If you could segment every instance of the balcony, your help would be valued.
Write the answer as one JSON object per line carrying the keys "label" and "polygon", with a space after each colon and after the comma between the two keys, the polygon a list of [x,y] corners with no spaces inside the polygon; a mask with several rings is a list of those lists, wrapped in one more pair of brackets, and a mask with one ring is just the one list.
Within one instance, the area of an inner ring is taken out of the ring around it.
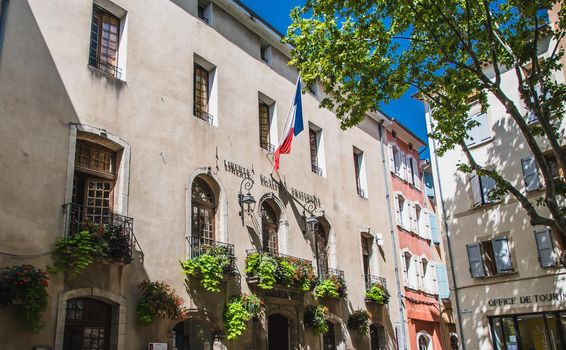
{"label": "balcony", "polygon": [[270,153],[274,153],[275,149],[275,145],[272,144],[268,141],[264,140],[260,140],[260,147],[265,150],[269,152]]}
{"label": "balcony", "polygon": [[189,255],[191,259],[196,259],[205,254],[211,255],[216,258],[227,259],[228,263],[223,267],[223,273],[228,275],[239,276],[239,273],[236,264],[236,258],[234,252],[234,245],[205,238],[199,237],[186,237],[188,244],[189,242],[190,251]]}
{"label": "balcony", "polygon": [[104,73],[108,76],[122,81],[122,68],[116,66],[106,61],[100,59],[100,57],[93,56],[89,56],[89,66],[90,66]]}
{"label": "balcony", "polygon": [[193,112],[195,117],[202,120],[206,122],[210,125],[213,125],[214,121],[214,116],[203,110],[199,109],[195,107]]}
{"label": "balcony", "polygon": [[322,267],[318,267],[318,275],[317,286],[315,289],[315,296],[324,300],[333,299],[339,299],[347,297],[347,289],[344,277],[344,272],[341,270]]}
{"label": "balcony", "polygon": [[143,262],[143,252],[133,232],[133,218],[109,212],[108,209],[106,209],[69,203],[64,205],[65,213],[65,222],[66,236],[72,235],[85,230],[89,231],[99,244],[105,248],[104,254],[100,259],[117,263],[129,264],[133,259],[133,253],[137,249],[140,253],[140,257]]}
{"label": "balcony", "polygon": [[380,305],[384,305],[388,303],[390,295],[387,289],[386,279],[384,277],[380,277],[373,275],[364,275],[365,288],[366,292],[366,303],[374,303]]}
{"label": "balcony", "polygon": [[285,288],[289,288],[297,290],[301,292],[307,292],[312,290],[316,283],[317,277],[313,268],[311,261],[288,255],[277,253],[269,250],[257,249],[247,251],[246,266],[246,272],[248,283],[256,286],[260,289],[267,290]]}
{"label": "balcony", "polygon": [[311,165],[312,172],[320,176],[323,176],[323,172],[322,168],[321,168],[314,164]]}

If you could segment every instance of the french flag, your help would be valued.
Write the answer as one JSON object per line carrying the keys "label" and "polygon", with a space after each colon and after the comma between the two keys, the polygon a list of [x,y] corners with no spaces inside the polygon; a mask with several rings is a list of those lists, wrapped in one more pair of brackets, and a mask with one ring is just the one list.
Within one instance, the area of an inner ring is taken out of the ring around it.
{"label": "french flag", "polygon": [[301,89],[300,76],[297,81],[293,103],[289,111],[289,113],[282,138],[282,140],[274,153],[274,171],[278,172],[279,168],[281,154],[290,154],[293,137],[298,135],[304,129],[303,122],[302,104],[301,97]]}

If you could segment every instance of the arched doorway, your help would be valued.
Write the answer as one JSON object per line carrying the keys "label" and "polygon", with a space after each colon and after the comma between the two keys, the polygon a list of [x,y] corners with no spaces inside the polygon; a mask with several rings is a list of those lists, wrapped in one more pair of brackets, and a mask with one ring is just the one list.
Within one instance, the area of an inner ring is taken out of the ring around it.
{"label": "arched doorway", "polygon": [[273,314],[268,317],[268,350],[290,350],[290,344],[289,321],[285,316],[280,314]]}
{"label": "arched doorway", "polygon": [[85,350],[109,350],[111,341],[112,313],[112,306],[100,300],[88,298],[75,298],[67,301],[66,310],[63,350],[74,350],[78,349]]}
{"label": "arched doorway", "polygon": [[325,350],[336,350],[336,336],[335,327],[334,323],[330,322],[331,321],[326,321],[327,327],[328,325],[328,330],[327,332],[323,334],[323,345],[322,349]]}
{"label": "arched doorway", "polygon": [[174,342],[173,346],[178,350],[208,350],[214,342],[210,328],[203,322],[195,318],[190,318],[176,324],[173,329],[174,335]]}
{"label": "arched doorway", "polygon": [[386,349],[385,336],[385,331],[383,326],[376,325],[371,323],[370,328],[370,337],[371,345],[370,349],[373,350],[384,350]]}

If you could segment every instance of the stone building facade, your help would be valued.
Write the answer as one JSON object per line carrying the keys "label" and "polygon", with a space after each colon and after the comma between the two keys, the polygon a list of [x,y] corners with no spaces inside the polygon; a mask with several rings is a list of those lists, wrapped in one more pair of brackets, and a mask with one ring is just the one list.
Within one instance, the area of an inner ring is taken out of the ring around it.
{"label": "stone building facade", "polygon": [[[559,263],[558,256],[566,247],[563,239],[547,227],[532,227],[525,211],[515,197],[508,195],[501,198],[494,198],[488,194],[495,184],[489,177],[463,174],[457,170],[457,163],[466,162],[465,154],[458,149],[448,151],[441,157],[435,156],[436,140],[429,140],[433,173],[439,200],[439,211],[446,229],[444,238],[448,251],[450,284],[453,290],[451,296],[463,349],[560,349],[566,347],[566,307],[564,269]],[[469,116],[479,124],[469,131],[468,146],[478,164],[495,168],[533,203],[544,193],[544,185],[529,147],[517,125],[506,112],[505,108],[492,94],[488,94],[489,107],[485,113],[480,110],[479,104],[472,104]],[[514,70],[502,70],[502,89],[518,106],[522,104],[517,88],[517,80]],[[539,41],[539,57],[547,57],[557,43],[547,37]],[[553,79],[560,83],[564,83],[564,74],[562,70],[555,72]],[[536,125],[538,121],[523,109],[528,125]],[[425,104],[429,132],[433,122],[430,109]],[[544,152],[551,150],[540,139]],[[547,160],[552,164],[552,156],[549,152]],[[564,131],[563,123],[559,128],[561,136]],[[485,67],[489,75],[493,67]],[[536,208],[546,215],[544,208]],[[556,176],[564,175],[556,170]]]}
{"label": "stone building facade", "polygon": [[[90,349],[147,349],[150,342],[167,343],[169,348],[291,349],[393,349],[402,329],[400,299],[401,291],[397,289],[394,262],[399,257],[392,240],[385,207],[386,171],[381,152],[380,130],[392,122],[380,113],[369,114],[362,124],[343,133],[333,112],[317,107],[324,92],[312,85],[303,97],[304,131],[294,141],[291,155],[283,155],[279,174],[272,173],[272,153],[284,126],[298,75],[288,64],[290,48],[280,42],[281,35],[238,1],[158,0],[154,1],[110,0],[2,1],[0,76],[0,148],[1,152],[0,266],[31,264],[44,270],[53,263],[52,252],[58,239],[76,233],[85,222],[98,222],[106,228],[118,227],[128,240],[128,258],[117,264],[99,260],[75,277],[65,273],[50,273],[49,305],[42,319],[46,326],[36,333],[25,331],[15,315],[18,305],[0,307],[0,341],[3,349],[77,349],[89,342]],[[250,251],[268,248],[273,255],[298,257],[312,264],[317,274],[343,274],[348,297],[329,302],[286,287],[262,293],[245,275],[245,260]],[[236,274],[226,276],[218,292],[208,292],[195,280],[186,280],[178,262],[191,257],[203,243],[228,247],[234,253]],[[136,326],[136,308],[141,295],[138,286],[144,280],[167,282],[184,300],[189,311],[186,320],[161,319],[149,326]],[[232,295],[255,292],[266,301],[266,315],[249,324],[245,333],[236,340],[227,340],[221,332],[223,307]],[[304,326],[303,315],[309,305],[326,304],[330,309],[329,332],[322,337]],[[356,310],[369,310],[372,315],[371,333],[366,336],[348,329],[347,319]],[[368,279],[386,285],[391,295],[388,306],[365,301]],[[311,214],[319,220],[319,229],[313,233],[307,229],[306,220]],[[248,206],[241,201],[248,192],[256,201]]]}

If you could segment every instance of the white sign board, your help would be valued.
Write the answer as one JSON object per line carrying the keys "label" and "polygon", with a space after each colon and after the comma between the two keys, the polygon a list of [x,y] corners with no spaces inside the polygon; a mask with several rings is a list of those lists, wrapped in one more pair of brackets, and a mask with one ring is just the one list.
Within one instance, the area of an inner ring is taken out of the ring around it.
{"label": "white sign board", "polygon": [[167,343],[149,343],[148,346],[148,350],[167,350]]}

